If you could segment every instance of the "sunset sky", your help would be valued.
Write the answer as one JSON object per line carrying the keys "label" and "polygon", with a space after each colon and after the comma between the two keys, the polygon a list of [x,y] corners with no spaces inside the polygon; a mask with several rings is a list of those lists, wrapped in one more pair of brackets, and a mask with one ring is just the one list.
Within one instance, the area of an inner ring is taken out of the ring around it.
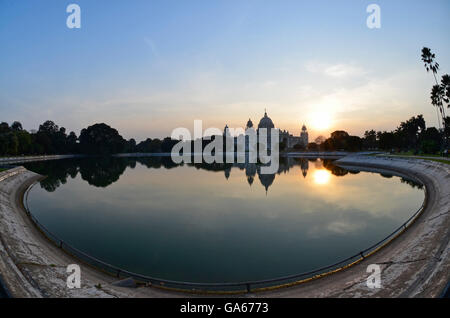
{"label": "sunset sky", "polygon": [[[79,134],[80,129],[97,122],[104,122],[118,129],[125,138],[165,137],[176,127],[193,128],[193,119],[202,119],[205,127],[243,127],[250,117],[256,125],[266,109],[277,127],[298,135],[303,122],[309,127],[312,137],[339,129],[361,136],[366,129],[393,130],[401,120],[423,113],[429,127],[437,125],[436,112],[428,100],[434,77],[427,73],[420,59],[421,47],[428,46],[436,55],[441,67],[440,74],[450,73],[450,43],[448,39],[450,4],[449,0],[415,1],[409,0],[383,1],[217,0],[112,1],[100,0],[42,1],[28,0],[0,0],[0,121],[21,121],[25,129],[37,129],[39,124],[48,119]],[[66,8],[69,3],[77,3],[81,8],[82,29],[68,29]],[[366,8],[371,2],[381,6],[381,29],[368,29]],[[320,132],[317,121],[325,116],[331,126]]]}

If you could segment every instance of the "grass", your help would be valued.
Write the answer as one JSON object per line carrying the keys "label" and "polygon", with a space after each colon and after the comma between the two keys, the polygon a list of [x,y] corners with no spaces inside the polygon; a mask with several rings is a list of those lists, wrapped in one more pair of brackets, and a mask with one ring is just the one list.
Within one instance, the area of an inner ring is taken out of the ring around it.
{"label": "grass", "polygon": [[430,157],[438,157],[436,158],[442,157],[441,155],[437,154],[414,154],[413,150],[408,152],[400,152],[395,154],[395,155],[404,156],[413,156]]}
{"label": "grass", "polygon": [[446,164],[449,164],[450,166],[450,160],[436,159],[425,159],[428,160],[438,162]]}
{"label": "grass", "polygon": [[437,159],[437,158],[443,158],[439,156],[435,156],[438,157],[435,159],[429,158],[423,158],[420,156],[409,156],[395,155],[392,157],[396,157],[410,159],[420,159],[424,160],[433,161],[446,164],[450,164],[450,160],[441,159]]}
{"label": "grass", "polygon": [[[443,158],[442,156],[434,154],[427,154],[415,155],[411,152],[399,152],[401,153],[390,154],[386,154],[391,157],[396,157],[410,159],[419,159],[433,161],[446,164],[450,164],[450,160],[443,159],[439,159],[439,158]],[[370,156],[384,156],[384,154],[380,155],[381,154],[370,154]],[[436,157],[434,158],[425,158],[427,157]]]}

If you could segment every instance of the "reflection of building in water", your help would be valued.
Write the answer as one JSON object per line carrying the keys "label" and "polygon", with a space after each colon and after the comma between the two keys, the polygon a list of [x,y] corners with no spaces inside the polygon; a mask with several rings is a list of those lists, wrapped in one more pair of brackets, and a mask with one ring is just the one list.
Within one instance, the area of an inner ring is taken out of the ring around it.
{"label": "reflection of building in water", "polygon": [[307,159],[303,158],[301,158],[300,164],[303,177],[306,177],[308,169],[309,169],[309,164]]}
{"label": "reflection of building in water", "polygon": [[[273,183],[277,174],[286,173],[294,166],[300,166],[303,176],[306,177],[309,166],[308,159],[300,158],[285,157],[280,159],[279,168],[276,174],[261,174],[261,165],[253,163],[237,163],[232,166],[237,167],[241,170],[245,170],[245,174],[247,178],[247,181],[250,186],[253,184],[255,176],[257,175],[261,183],[264,187],[267,193],[269,188]],[[225,175],[228,180],[231,170],[231,166],[225,169]]]}
{"label": "reflection of building in water", "polygon": [[260,170],[260,168],[259,166],[257,170],[259,181],[260,179],[261,184],[265,187],[266,193],[267,195],[268,188],[271,186],[275,179],[275,174],[262,174]]}
{"label": "reflection of building in water", "polygon": [[250,186],[253,184],[254,178],[256,174],[257,168],[256,164],[254,163],[249,163],[245,165],[245,173],[247,177],[247,180]]}
{"label": "reflection of building in water", "polygon": [[227,166],[227,168],[226,166],[224,170],[225,178],[228,180],[229,179],[231,171],[231,166]]}

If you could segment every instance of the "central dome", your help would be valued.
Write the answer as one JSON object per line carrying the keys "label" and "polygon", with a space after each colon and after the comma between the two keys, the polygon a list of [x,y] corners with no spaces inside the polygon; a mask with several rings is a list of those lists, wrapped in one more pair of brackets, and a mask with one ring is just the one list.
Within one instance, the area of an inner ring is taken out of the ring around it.
{"label": "central dome", "polygon": [[267,116],[267,112],[265,112],[264,116],[260,121],[258,125],[258,129],[260,128],[264,128],[269,129],[274,128],[274,125],[270,117]]}

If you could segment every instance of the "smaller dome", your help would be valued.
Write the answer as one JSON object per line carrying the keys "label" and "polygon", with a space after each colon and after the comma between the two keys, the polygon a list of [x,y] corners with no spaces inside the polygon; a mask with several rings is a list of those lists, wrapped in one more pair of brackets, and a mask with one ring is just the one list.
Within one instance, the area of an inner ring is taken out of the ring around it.
{"label": "smaller dome", "polygon": [[252,128],[253,126],[253,124],[250,118],[247,123],[246,128]]}
{"label": "smaller dome", "polygon": [[304,131],[308,130],[307,129],[305,125],[306,124],[303,124],[302,129]]}

